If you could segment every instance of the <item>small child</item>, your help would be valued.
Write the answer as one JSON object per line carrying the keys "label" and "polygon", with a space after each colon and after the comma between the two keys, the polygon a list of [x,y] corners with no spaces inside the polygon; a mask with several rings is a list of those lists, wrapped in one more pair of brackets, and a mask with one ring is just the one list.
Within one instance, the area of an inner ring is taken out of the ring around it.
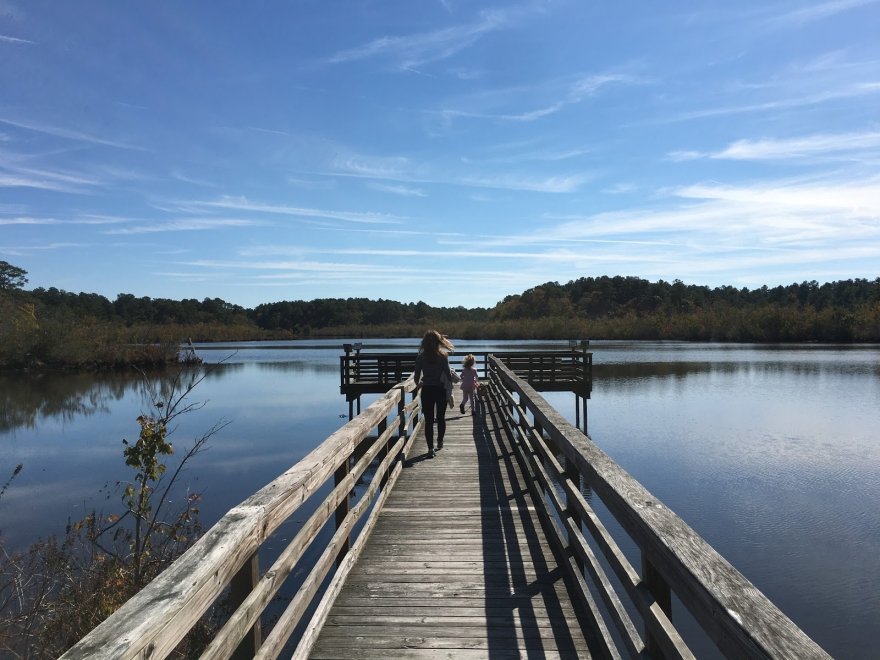
{"label": "small child", "polygon": [[476,403],[477,391],[479,387],[478,375],[477,371],[474,367],[475,362],[475,358],[473,354],[469,354],[464,358],[461,376],[461,389],[463,393],[462,403],[460,405],[460,411],[463,415],[465,411],[465,405],[470,399],[472,412]]}

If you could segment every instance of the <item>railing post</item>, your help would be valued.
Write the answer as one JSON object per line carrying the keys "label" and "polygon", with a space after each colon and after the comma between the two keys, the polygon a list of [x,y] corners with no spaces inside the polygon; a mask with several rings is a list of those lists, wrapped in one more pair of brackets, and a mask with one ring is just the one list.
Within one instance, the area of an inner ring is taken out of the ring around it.
{"label": "railing post", "polygon": [[405,408],[406,402],[405,400],[406,392],[405,388],[401,387],[400,390],[400,397],[398,403],[398,438],[404,438],[407,432],[407,428]]}
{"label": "railing post", "polygon": [[[377,455],[375,460],[382,462],[389,452],[389,450],[393,443],[392,439],[390,437],[384,441],[384,445]],[[387,429],[387,416],[379,421],[377,429],[377,437],[380,437]],[[380,488],[383,490],[388,480],[389,470],[381,479],[380,484]]]}
{"label": "railing post", "polygon": [[587,396],[581,396],[582,411],[583,421],[583,429],[584,434],[588,434],[588,421]]}
{"label": "railing post", "polygon": [[[230,602],[231,610],[235,611],[244,601],[260,580],[258,555],[256,551],[242,566],[230,581]],[[233,660],[241,660],[253,658],[262,643],[262,633],[259,617],[254,625],[241,641],[231,656]]]}
{"label": "railing post", "polygon": [[[581,476],[576,464],[566,457],[564,463],[564,470],[563,477],[568,480],[578,493],[581,489]],[[573,500],[566,491],[566,514],[572,522],[573,526],[582,531],[582,519],[577,510],[573,505]],[[584,563],[579,555],[573,553],[582,574],[584,573],[585,567]],[[574,542],[573,533],[568,534],[569,551],[572,549]]]}
{"label": "railing post", "polygon": [[[335,511],[335,523],[337,531],[343,525],[349,511],[349,493],[341,501]],[[350,471],[349,461],[349,457],[346,457],[340,466],[334,473],[334,485],[337,486],[343,481]],[[340,565],[345,555],[348,553],[350,545],[350,535],[342,544],[336,559],[337,566]]]}
{"label": "railing post", "polygon": [[[645,585],[667,617],[672,621],[671,600],[671,592],[670,587],[651,562],[644,549],[641,554],[642,562],[642,579]],[[645,625],[645,650],[654,658],[664,658],[662,650],[656,639]]]}

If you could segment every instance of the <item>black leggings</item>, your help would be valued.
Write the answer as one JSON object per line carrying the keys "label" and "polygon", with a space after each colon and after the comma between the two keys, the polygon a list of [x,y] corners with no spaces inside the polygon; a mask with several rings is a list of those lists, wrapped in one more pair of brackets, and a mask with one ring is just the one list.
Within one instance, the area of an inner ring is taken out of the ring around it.
{"label": "black leggings", "polygon": [[445,433],[446,428],[445,415],[447,404],[446,389],[442,386],[423,386],[421,393],[422,410],[425,418],[425,433],[428,449],[431,450],[434,448],[434,440],[433,425],[436,417],[438,435],[437,437],[438,443],[442,443]]}

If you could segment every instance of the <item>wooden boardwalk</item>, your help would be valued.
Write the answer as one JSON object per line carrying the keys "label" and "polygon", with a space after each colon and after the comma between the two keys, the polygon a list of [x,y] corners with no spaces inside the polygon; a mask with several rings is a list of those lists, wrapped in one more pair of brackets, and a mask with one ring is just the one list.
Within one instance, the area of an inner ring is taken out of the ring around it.
{"label": "wooden boardwalk", "polygon": [[[338,658],[632,658],[659,657],[696,660],[689,642],[713,642],[721,656],[733,658],[824,660],[831,658],[698,534],[540,396],[537,388],[552,388],[554,377],[534,378],[557,370],[582,390],[583,404],[589,395],[589,353],[568,352],[566,359],[585,367],[576,373],[557,360],[548,371],[545,355],[487,356],[483,384],[502,405],[489,398],[474,414],[449,411],[445,447],[433,460],[427,457],[419,397],[406,402],[416,388],[411,378],[391,386],[361,413],[359,390],[350,390],[343,360],[342,391],[359,412],[298,462],[228,512],[179,559],[63,655],[64,660],[108,660],[168,657],[221,598],[230,612],[199,656],[208,660],[291,657]],[[260,567],[260,550],[295,515],[296,532],[271,565]],[[267,614],[294,573],[300,580],[282,613]],[[684,621],[687,639],[672,621],[673,594],[692,616]],[[622,549],[619,541],[637,546],[637,567]],[[598,515],[594,503],[602,504],[606,515]],[[305,505],[321,498],[314,511]]]}
{"label": "wooden boardwalk", "polygon": [[550,549],[494,402],[486,401],[475,411],[448,410],[445,446],[433,459],[428,458],[423,431],[419,433],[404,469],[388,499],[359,560],[347,578],[312,651],[312,658],[516,658],[591,657],[568,593],[564,571]]}

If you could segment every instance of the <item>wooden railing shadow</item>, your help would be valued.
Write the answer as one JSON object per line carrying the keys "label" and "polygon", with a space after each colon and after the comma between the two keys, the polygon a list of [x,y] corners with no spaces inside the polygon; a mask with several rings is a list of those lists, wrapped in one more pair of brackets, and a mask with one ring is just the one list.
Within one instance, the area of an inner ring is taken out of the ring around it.
{"label": "wooden railing shadow", "polygon": [[552,651],[577,657],[577,651],[559,599],[536,579],[530,578],[525,569],[532,565],[536,577],[547,577],[553,583],[564,573],[558,565],[547,565],[539,537],[544,531],[536,527],[529,510],[531,502],[528,489],[519,473],[508,433],[497,413],[482,401],[473,410],[473,436],[479,459],[479,473],[485,589],[485,611],[488,635],[488,657],[509,657],[510,651],[518,649],[516,637],[510,632],[519,628],[524,636],[529,636],[532,644],[526,644],[525,657],[545,658],[545,650],[539,647],[541,636],[537,634],[538,614],[535,609],[535,599],[538,595],[551,627],[556,648]]}

